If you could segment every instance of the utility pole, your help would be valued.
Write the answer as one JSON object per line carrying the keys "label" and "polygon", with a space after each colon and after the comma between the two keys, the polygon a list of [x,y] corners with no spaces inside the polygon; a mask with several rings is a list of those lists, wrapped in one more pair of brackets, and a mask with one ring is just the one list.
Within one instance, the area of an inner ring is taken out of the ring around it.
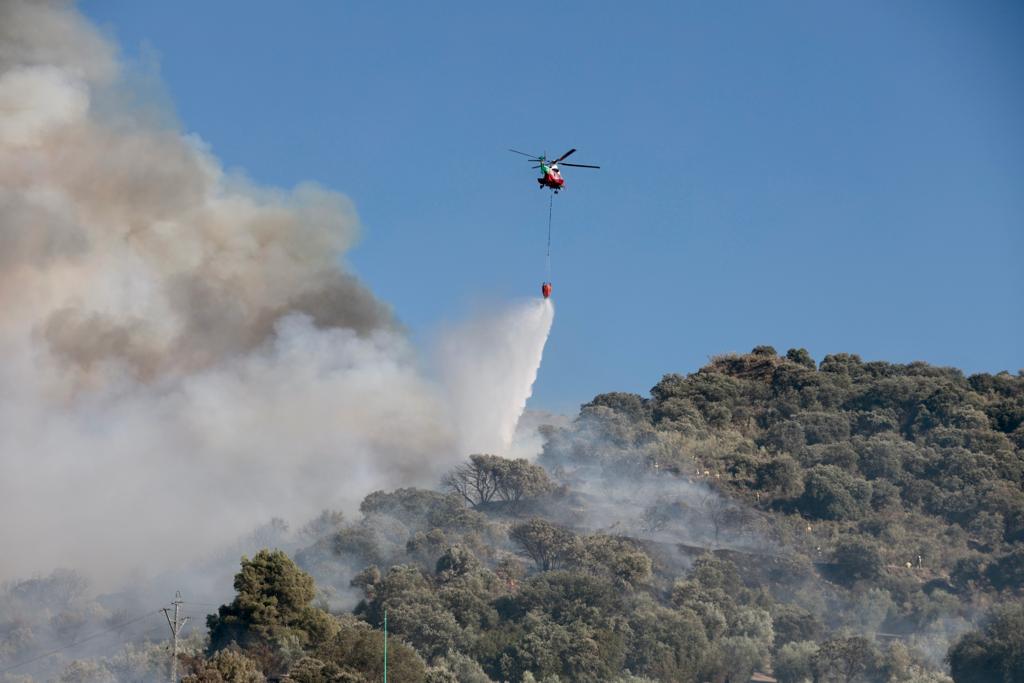
{"label": "utility pole", "polygon": [[180,618],[180,607],[182,603],[180,591],[176,591],[175,599],[172,603],[174,609],[173,622],[170,613],[170,608],[164,608],[162,610],[171,630],[172,638],[170,674],[170,683],[177,683],[177,667],[178,637],[181,631],[188,622],[190,617]]}
{"label": "utility pole", "polygon": [[384,614],[384,683],[387,683],[387,612],[385,609]]}

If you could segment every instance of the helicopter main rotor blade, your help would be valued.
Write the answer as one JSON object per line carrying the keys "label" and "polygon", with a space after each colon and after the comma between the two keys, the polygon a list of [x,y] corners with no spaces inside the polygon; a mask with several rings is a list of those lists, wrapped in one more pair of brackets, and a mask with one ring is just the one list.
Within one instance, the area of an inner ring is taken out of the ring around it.
{"label": "helicopter main rotor blade", "polygon": [[592,165],[588,165],[568,163],[563,163],[560,165],[565,166],[574,167],[599,169],[601,166]]}
{"label": "helicopter main rotor blade", "polygon": [[538,159],[541,158],[536,155],[528,154],[517,150],[511,149],[507,150],[509,151],[523,155],[528,157],[534,160],[540,160]]}
{"label": "helicopter main rotor blade", "polygon": [[573,154],[576,150],[575,148],[572,148],[556,160],[555,161],[554,163],[559,163],[559,162]]}

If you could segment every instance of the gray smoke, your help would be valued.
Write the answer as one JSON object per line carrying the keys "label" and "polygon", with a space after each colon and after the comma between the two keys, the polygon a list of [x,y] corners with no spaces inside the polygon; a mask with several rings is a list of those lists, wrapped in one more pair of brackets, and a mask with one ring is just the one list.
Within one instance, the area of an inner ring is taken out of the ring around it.
{"label": "gray smoke", "polygon": [[[69,565],[108,586],[131,571],[173,566],[214,553],[218,545],[275,516],[301,522],[326,507],[351,509],[372,489],[435,484],[441,473],[463,457],[446,390],[422,375],[417,357],[386,307],[343,268],[342,258],[358,237],[358,218],[346,197],[308,183],[289,191],[261,187],[226,173],[202,142],[140,105],[113,47],[70,4],[7,0],[0,4],[0,512],[1,580]],[[543,341],[532,340],[537,355],[514,406],[513,427],[536,372]],[[465,343],[489,344],[487,334]]]}

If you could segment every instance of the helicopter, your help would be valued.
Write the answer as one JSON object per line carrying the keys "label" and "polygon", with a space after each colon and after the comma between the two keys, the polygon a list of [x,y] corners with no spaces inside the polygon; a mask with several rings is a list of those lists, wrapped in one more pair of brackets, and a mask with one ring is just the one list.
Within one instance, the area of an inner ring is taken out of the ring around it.
{"label": "helicopter", "polygon": [[564,159],[575,153],[577,149],[573,148],[556,159],[548,160],[545,154],[537,155],[531,155],[511,148],[509,151],[529,157],[531,163],[536,161],[537,165],[532,167],[541,169],[542,177],[536,179],[541,190],[546,187],[553,190],[556,195],[564,187],[565,182],[561,175],[559,168],[560,162],[563,166],[599,169],[601,166],[569,163],[562,163]]}

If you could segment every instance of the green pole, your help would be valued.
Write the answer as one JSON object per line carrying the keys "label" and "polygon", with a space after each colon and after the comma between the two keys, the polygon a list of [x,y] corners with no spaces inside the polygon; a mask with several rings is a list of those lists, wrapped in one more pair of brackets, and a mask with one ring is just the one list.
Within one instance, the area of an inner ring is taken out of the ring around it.
{"label": "green pole", "polygon": [[387,613],[385,609],[384,614],[384,683],[387,683]]}

